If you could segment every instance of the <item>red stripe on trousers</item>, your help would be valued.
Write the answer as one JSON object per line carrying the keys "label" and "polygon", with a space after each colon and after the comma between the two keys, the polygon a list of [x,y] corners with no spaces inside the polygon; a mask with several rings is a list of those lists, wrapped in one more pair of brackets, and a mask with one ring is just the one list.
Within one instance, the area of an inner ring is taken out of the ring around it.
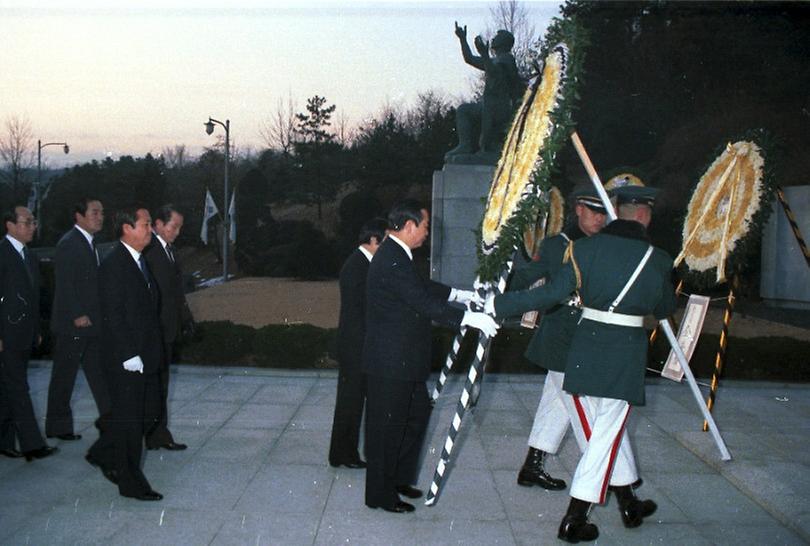
{"label": "red stripe on trousers", "polygon": [[590,426],[587,419],[584,409],[582,406],[578,395],[572,395],[577,413],[581,422],[583,430],[586,440],[590,440],[591,433]]}
{"label": "red stripe on trousers", "polygon": [[620,445],[626,421],[629,415],[630,406],[628,407],[624,419],[612,446],[607,470],[600,493],[600,504],[604,503],[607,489],[617,453]]}

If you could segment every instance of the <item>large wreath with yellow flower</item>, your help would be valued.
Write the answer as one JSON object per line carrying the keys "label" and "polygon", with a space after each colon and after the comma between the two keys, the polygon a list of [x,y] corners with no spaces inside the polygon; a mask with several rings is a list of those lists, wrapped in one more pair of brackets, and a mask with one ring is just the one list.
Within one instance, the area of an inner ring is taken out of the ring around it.
{"label": "large wreath with yellow flower", "polygon": [[541,73],[534,78],[513,121],[496,168],[481,227],[478,276],[483,280],[495,280],[522,240],[525,230],[536,223],[538,216],[548,210],[550,179],[555,170],[556,155],[566,143],[574,125],[572,116],[576,97],[575,83],[579,77],[585,39],[574,21],[555,19],[549,29],[538,57],[545,59]]}
{"label": "large wreath with yellow flower", "polygon": [[760,132],[751,134],[748,138],[727,144],[701,177],[690,199],[682,232],[683,238],[682,250],[675,260],[676,267],[683,261],[693,279],[700,279],[699,285],[718,284],[726,281],[726,272],[731,269],[739,271],[750,257],[748,250],[759,242],[762,228],[770,212],[769,204],[774,192],[769,171],[766,167],[766,154],[760,142],[767,142],[767,136]]}

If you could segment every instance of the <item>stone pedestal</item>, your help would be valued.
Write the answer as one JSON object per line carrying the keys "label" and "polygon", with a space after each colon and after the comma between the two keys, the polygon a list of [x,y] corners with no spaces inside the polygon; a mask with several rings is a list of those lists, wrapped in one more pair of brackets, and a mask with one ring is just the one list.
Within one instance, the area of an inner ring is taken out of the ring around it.
{"label": "stone pedestal", "polygon": [[[797,242],[783,208],[777,199],[772,204],[773,212],[763,234],[761,258],[761,276],[760,295],[769,305],[805,309],[810,309],[810,269]],[[794,186],[784,188],[785,196],[806,243],[810,242],[810,186]]]}
{"label": "stone pedestal", "polygon": [[495,167],[484,165],[464,165],[446,164],[442,171],[434,171],[433,180],[431,230],[431,279],[454,287],[471,288],[476,276],[478,239],[475,232],[480,226]]}

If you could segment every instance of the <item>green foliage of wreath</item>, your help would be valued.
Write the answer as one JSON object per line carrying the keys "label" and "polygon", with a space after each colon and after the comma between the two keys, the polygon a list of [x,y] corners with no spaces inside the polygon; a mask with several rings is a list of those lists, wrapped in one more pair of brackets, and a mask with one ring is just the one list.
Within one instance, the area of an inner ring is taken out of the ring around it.
{"label": "green foliage of wreath", "polygon": [[[557,108],[550,115],[553,126],[550,134],[537,154],[542,159],[532,173],[528,189],[511,218],[501,227],[499,236],[492,251],[487,255],[483,250],[483,243],[478,246],[478,275],[481,280],[496,282],[521,243],[524,230],[536,222],[538,214],[545,213],[548,207],[548,192],[551,187],[552,176],[558,172],[556,158],[566,144],[575,126],[574,115],[579,97],[578,87],[582,77],[584,54],[588,44],[588,37],[580,25],[572,18],[554,18],[547,30],[545,37],[538,45],[538,58],[545,59],[558,43],[566,44],[568,51],[567,65],[562,79]],[[481,241],[482,228],[479,224],[476,237]]]}

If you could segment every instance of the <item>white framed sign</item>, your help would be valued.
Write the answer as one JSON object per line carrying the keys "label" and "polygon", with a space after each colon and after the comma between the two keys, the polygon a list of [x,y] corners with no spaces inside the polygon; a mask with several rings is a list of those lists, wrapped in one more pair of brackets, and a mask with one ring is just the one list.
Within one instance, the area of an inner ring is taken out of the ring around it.
{"label": "white framed sign", "polygon": [[[701,332],[710,301],[709,297],[697,295],[690,295],[678,332],[677,339],[689,363],[694,351]],[[678,382],[682,380],[684,372],[674,352],[671,349],[661,373],[662,377]]]}

